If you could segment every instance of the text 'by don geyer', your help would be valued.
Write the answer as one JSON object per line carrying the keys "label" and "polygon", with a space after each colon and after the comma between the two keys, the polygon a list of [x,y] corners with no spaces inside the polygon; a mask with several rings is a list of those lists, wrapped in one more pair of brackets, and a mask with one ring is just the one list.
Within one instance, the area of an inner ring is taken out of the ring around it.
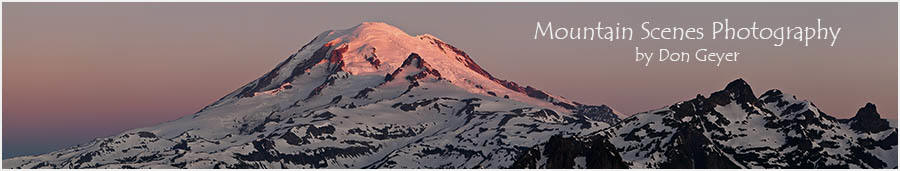
{"label": "text 'by don geyer'", "polygon": [[738,61],[741,52],[737,51],[716,51],[704,48],[697,49],[690,52],[663,48],[658,49],[658,51],[641,51],[639,47],[635,47],[635,62],[643,62],[644,66],[649,66],[651,61],[656,61],[662,63],[670,62],[671,63],[688,63],[692,61],[713,63],[717,66],[720,66],[724,62],[734,62]]}

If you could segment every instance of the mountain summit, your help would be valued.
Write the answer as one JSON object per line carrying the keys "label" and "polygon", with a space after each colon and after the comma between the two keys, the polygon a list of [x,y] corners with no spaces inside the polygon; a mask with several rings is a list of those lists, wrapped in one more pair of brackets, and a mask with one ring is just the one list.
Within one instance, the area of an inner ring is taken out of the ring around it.
{"label": "mountain summit", "polygon": [[860,132],[873,133],[879,132],[891,129],[889,121],[885,119],[881,118],[880,114],[878,113],[875,105],[871,103],[867,103],[863,108],[860,108],[855,116],[849,119],[843,121],[849,123],[851,128]]}
{"label": "mountain summit", "polygon": [[41,155],[12,158],[3,161],[4,168],[501,168],[510,166],[517,155],[538,143],[534,140],[546,139],[554,135],[588,135],[620,120],[610,107],[586,105],[555,96],[535,88],[496,78],[474,62],[469,55],[431,35],[412,36],[389,24],[367,22],[345,30],[332,30],[321,33],[270,71],[202,109],[197,113],[155,126],[130,130],[115,136],[96,139],[89,143]]}
{"label": "mountain summit", "polygon": [[[442,41],[434,36],[427,34],[416,36],[411,36],[396,27],[384,23],[372,22],[366,22],[348,29],[327,31],[320,34],[299,51],[288,58],[262,77],[252,82],[203,109],[207,110],[236,100],[245,97],[251,97],[261,94],[272,94],[285,90],[284,86],[296,87],[291,83],[303,75],[308,75],[312,77],[327,75],[351,75],[361,77],[388,77],[405,62],[411,54],[416,54],[423,62],[433,64],[429,67],[436,73],[441,73],[440,78],[457,87],[472,93],[502,97],[524,102],[539,104],[544,107],[573,110],[582,105],[563,98],[551,95],[532,87],[523,87],[513,82],[496,78],[477,64],[463,51]],[[310,92],[310,97],[329,87],[330,84],[315,85],[319,90]],[[323,83],[330,82],[327,78]]]}

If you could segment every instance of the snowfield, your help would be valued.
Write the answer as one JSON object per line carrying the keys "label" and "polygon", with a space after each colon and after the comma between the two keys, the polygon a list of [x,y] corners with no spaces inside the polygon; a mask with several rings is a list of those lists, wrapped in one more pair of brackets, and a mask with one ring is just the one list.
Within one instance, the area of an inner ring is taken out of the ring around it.
{"label": "snowfield", "polygon": [[130,130],[115,136],[97,139],[89,143],[41,155],[19,157],[3,160],[3,168],[502,168],[510,166],[521,152],[557,134],[581,136],[597,132],[620,120],[613,110],[604,105],[598,106],[585,105],[554,96],[534,88],[495,78],[479,66],[464,52],[430,35],[411,36],[393,26],[382,23],[364,23],[349,29],[325,31],[268,73],[229,94],[194,114],[155,126]]}

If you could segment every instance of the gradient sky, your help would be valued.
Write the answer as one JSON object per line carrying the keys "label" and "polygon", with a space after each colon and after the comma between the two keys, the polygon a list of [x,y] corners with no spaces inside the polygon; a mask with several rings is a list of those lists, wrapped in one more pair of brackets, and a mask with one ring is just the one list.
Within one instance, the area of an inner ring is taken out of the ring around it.
{"label": "gradient sky", "polygon": [[[749,82],[757,95],[769,89],[777,88],[813,102],[826,113],[841,118],[850,117],[867,102],[875,103],[883,117],[897,119],[897,3],[506,3],[383,3],[379,4],[361,3],[327,4],[323,3],[3,3],[3,93],[2,98],[3,158],[28,154],[42,153],[112,135],[128,129],[152,125],[192,113],[265,73],[318,34],[329,29],[345,29],[366,21],[382,21],[396,26],[413,35],[429,33],[467,52],[477,63],[497,77],[536,87],[557,95],[588,104],[606,104],[627,115],[658,108],[722,89],[731,80],[742,77]],[[595,25],[597,21],[626,23],[640,31],[640,21],[649,20],[659,24],[709,26],[712,21],[727,17],[732,22],[750,23],[812,25],[820,17],[829,25],[839,25],[844,27],[835,48],[824,48],[820,43],[803,48],[790,43],[783,48],[771,48],[768,41],[620,41],[613,44],[602,41],[570,40],[532,40],[536,21],[551,21],[562,25],[583,26]],[[634,61],[633,49],[636,44],[643,49],[680,48],[742,49],[741,61],[717,67],[707,64],[658,64],[645,67]]]}

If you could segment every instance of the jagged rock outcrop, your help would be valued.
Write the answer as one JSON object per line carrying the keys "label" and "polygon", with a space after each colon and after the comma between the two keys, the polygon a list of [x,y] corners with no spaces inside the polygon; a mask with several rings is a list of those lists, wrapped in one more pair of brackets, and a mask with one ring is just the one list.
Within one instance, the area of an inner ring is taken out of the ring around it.
{"label": "jagged rock outcrop", "polygon": [[[564,144],[580,144],[589,143],[589,139],[609,139],[622,161],[632,168],[841,168],[897,168],[897,128],[891,128],[886,121],[880,117],[873,104],[866,104],[853,118],[842,120],[825,114],[809,101],[802,100],[776,89],[770,90],[756,97],[748,83],[740,78],[729,83],[723,90],[712,93],[708,98],[698,94],[696,98],[659,109],[633,115],[589,138],[581,139],[568,139]],[[586,153],[591,153],[593,149],[561,156],[556,151],[571,151],[572,146],[559,146],[553,147],[537,145],[530,152],[519,157],[515,166],[523,168],[549,168],[554,167],[583,168],[592,163],[611,162],[607,160],[582,160]],[[544,144],[559,144],[561,140],[552,138]],[[549,156],[556,156],[555,160],[535,160]],[[610,150],[599,150],[606,153]]]}

